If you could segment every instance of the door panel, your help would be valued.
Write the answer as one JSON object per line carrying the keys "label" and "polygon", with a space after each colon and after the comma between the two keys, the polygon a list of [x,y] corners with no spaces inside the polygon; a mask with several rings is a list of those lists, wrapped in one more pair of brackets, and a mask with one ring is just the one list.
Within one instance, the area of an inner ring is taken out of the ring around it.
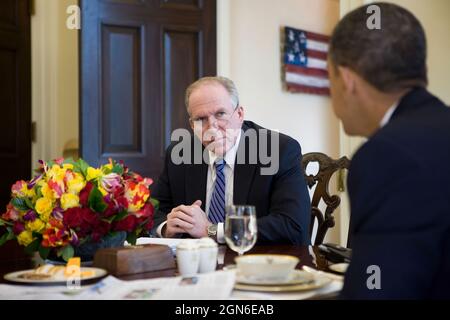
{"label": "door panel", "polygon": [[[11,187],[17,180],[29,180],[31,175],[31,48],[29,4],[28,0],[0,0],[0,106],[1,110],[0,127],[0,215],[6,211],[6,206],[10,199]],[[19,248],[17,244],[12,241],[0,248],[0,269],[4,264],[13,265],[13,261],[24,259],[23,248]],[[0,227],[0,235],[4,233]]]}
{"label": "door panel", "polygon": [[164,116],[165,123],[164,134],[165,147],[169,144],[172,131],[180,127],[189,128],[189,123],[185,110],[180,107],[184,105],[184,92],[186,87],[195,80],[201,72],[199,70],[199,40],[200,34],[196,31],[191,31],[173,28],[167,29],[164,32],[164,46],[163,50],[164,54]]}
{"label": "door panel", "polygon": [[6,0],[0,2],[0,102],[1,113],[0,122],[0,166],[1,170],[0,199],[0,212],[4,211],[5,205],[9,201],[11,185],[18,179],[29,179],[31,174],[31,78],[30,21],[28,9],[28,0]]}
{"label": "door panel", "polygon": [[158,177],[162,169],[164,152],[170,141],[170,135],[175,128],[189,128],[188,118],[184,104],[184,92],[187,86],[199,77],[216,74],[216,0],[201,1],[185,0],[85,0],[81,2],[82,16],[81,47],[81,156],[94,166],[107,162],[109,157],[119,160],[124,160],[132,170],[154,179]]}

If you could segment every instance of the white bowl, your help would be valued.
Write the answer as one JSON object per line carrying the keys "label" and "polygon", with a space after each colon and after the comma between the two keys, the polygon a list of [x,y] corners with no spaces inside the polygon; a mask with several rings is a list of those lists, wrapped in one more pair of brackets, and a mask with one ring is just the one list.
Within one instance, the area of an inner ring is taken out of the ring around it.
{"label": "white bowl", "polygon": [[273,281],[277,280],[282,281],[286,280],[295,268],[300,260],[295,256],[271,254],[251,254],[240,256],[235,258],[236,265],[240,276],[253,280],[268,280]]}

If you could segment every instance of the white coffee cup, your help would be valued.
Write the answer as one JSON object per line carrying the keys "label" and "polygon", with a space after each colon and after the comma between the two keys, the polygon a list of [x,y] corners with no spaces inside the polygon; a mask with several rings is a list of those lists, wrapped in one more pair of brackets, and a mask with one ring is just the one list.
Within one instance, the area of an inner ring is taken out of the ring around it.
{"label": "white coffee cup", "polygon": [[176,256],[178,269],[180,276],[195,276],[198,272],[200,260],[200,253],[199,246],[197,242],[189,241],[182,241],[177,245],[176,252]]}
{"label": "white coffee cup", "polygon": [[199,273],[205,273],[212,272],[216,270],[217,262],[218,250],[218,246],[216,242],[210,238],[206,237],[199,240],[200,261],[199,266]]}

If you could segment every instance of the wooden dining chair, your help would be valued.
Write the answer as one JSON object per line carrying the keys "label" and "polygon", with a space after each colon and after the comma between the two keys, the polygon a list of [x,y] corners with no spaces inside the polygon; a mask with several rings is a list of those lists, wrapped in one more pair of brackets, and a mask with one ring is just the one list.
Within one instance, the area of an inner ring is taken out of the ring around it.
{"label": "wooden dining chair", "polygon": [[[337,171],[350,168],[350,160],[344,156],[337,160],[331,158],[327,155],[322,153],[315,152],[313,153],[308,153],[303,155],[302,161],[302,165],[308,187],[311,189],[316,186],[312,197],[311,206],[311,220],[309,232],[311,240],[314,245],[322,244],[327,231],[335,225],[335,220],[333,216],[333,213],[340,203],[340,196],[336,195],[330,195],[329,190],[329,183],[332,176]],[[317,162],[319,165],[319,169],[316,175],[309,175],[306,173],[306,169],[311,162]],[[315,221],[317,221],[317,230],[314,242],[312,239]],[[319,207],[321,199],[326,206],[323,213]]]}

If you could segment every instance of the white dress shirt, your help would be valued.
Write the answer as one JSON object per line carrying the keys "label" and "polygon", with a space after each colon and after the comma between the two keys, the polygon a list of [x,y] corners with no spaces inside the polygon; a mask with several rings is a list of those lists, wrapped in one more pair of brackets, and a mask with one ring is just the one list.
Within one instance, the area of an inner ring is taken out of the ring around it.
{"label": "white dress shirt", "polygon": [[[233,204],[234,176],[234,169],[236,156],[241,136],[241,132],[240,130],[235,143],[233,147],[225,154],[224,158],[226,165],[224,166],[225,186],[225,208]],[[216,176],[216,172],[215,163],[219,157],[211,151],[209,151],[209,158],[207,178],[205,212],[207,216],[209,214],[209,210],[210,202],[214,188]],[[220,243],[224,243],[224,224],[219,222],[217,232],[217,241]],[[158,236],[162,237],[162,229],[166,223],[166,221],[158,225],[157,232]]]}
{"label": "white dress shirt", "polygon": [[380,128],[384,127],[387,124],[391,118],[393,114],[398,106],[398,102],[395,102],[386,112],[383,117],[380,123]]}

